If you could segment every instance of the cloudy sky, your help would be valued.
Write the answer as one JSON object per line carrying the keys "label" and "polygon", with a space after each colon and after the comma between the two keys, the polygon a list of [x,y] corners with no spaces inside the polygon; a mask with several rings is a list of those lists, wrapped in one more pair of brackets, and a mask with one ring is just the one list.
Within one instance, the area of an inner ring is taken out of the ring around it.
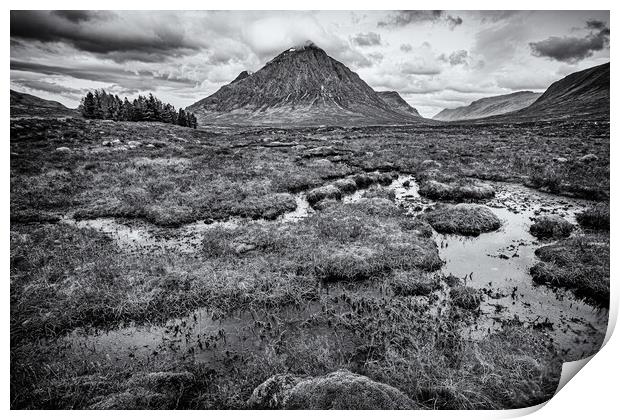
{"label": "cloudy sky", "polygon": [[178,107],[184,107],[213,93],[243,70],[255,71],[280,52],[309,39],[357,73],[376,90],[396,90],[423,115],[429,117],[443,109],[466,105],[479,98],[522,90],[543,90],[551,83],[570,73],[609,61],[609,12],[593,11],[519,11],[397,11],[294,11],[288,12],[244,11],[160,11],[11,11],[11,88],[75,107],[87,89],[101,88],[130,98],[148,91]]}

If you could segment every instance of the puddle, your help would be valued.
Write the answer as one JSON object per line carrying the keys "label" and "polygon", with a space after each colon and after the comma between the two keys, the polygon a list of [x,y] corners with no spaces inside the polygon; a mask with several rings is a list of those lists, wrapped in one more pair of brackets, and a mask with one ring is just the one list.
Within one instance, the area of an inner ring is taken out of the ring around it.
{"label": "puddle", "polygon": [[529,233],[532,218],[539,214],[557,214],[576,224],[575,214],[587,206],[590,202],[549,195],[518,186],[505,184],[497,186],[499,190],[496,198],[487,203],[504,224],[498,231],[482,234],[475,238],[456,235],[435,235],[440,257],[446,262],[441,271],[464,279],[467,285],[480,289],[485,289],[489,292],[481,306],[482,315],[478,323],[468,333],[473,338],[480,338],[485,334],[501,327],[502,321],[518,318],[522,321],[548,327],[547,332],[552,336],[562,355],[567,359],[574,360],[593,353],[600,347],[606,331],[608,315],[607,310],[596,308],[574,297],[573,293],[562,289],[556,290],[533,283],[528,269],[539,261],[533,252],[544,243],[539,241]]}
{"label": "puddle", "polygon": [[360,344],[358,339],[350,332],[338,330],[324,322],[322,315],[326,308],[321,302],[307,302],[302,305],[253,311],[248,310],[238,311],[223,318],[216,316],[207,309],[199,309],[187,317],[171,320],[164,325],[130,326],[108,331],[98,331],[92,334],[86,334],[79,329],[61,339],[61,345],[57,347],[62,354],[88,361],[97,361],[103,357],[117,364],[123,365],[133,363],[137,360],[148,360],[155,357],[162,358],[169,357],[187,359],[207,363],[214,367],[235,359],[247,357],[251,354],[267,351],[267,347],[276,347],[287,344],[296,339],[312,342],[320,341],[343,353],[351,352]]}
{"label": "puddle", "polygon": [[[496,183],[497,197],[487,203],[503,222],[502,229],[473,238],[454,235],[435,235],[441,258],[446,262],[440,271],[465,279],[466,284],[487,291],[476,325],[464,332],[471,339],[483,339],[486,334],[501,327],[503,321],[518,318],[522,321],[541,326],[554,340],[565,360],[576,360],[599,349],[607,327],[608,312],[589,305],[575,298],[570,292],[534,285],[528,270],[538,261],[533,252],[542,244],[528,232],[532,217],[542,214],[558,214],[575,223],[575,214],[588,205],[588,201],[545,194],[519,185]],[[202,361],[218,362],[224,348],[226,357],[239,353],[265,350],[266,339],[272,343],[290,336],[304,334],[329,341],[340,340],[339,345],[345,347],[352,344],[325,326],[307,324],[323,309],[318,302],[309,302],[304,307],[280,308],[259,314],[245,311],[223,319],[216,319],[206,310],[197,311],[189,317],[170,321],[163,326],[131,327],[90,335],[77,331],[65,338],[66,345],[86,358],[104,355],[126,361],[136,357],[163,354],[180,355]],[[216,226],[233,228],[244,222],[240,219],[206,224],[201,221],[175,229],[156,228],[149,224],[132,221],[124,223],[111,218],[80,221],[64,220],[77,226],[95,228],[115,238],[121,246],[136,253],[156,249],[189,253],[198,251],[204,235]],[[387,187],[395,191],[397,202],[413,215],[436,203],[419,196],[417,184],[411,175],[401,175]],[[275,222],[294,223],[314,213],[303,193],[295,195],[298,208],[279,217]],[[342,198],[344,202],[355,202],[363,196],[364,189]],[[379,285],[378,295],[385,294]]]}
{"label": "puddle", "polygon": [[305,193],[295,193],[296,208],[294,211],[286,213],[280,216],[277,220],[287,222],[293,222],[298,221],[305,218],[309,216],[315,212],[310,205],[306,198]]}
{"label": "puddle", "polygon": [[194,253],[199,250],[205,233],[217,227],[222,227],[232,229],[240,223],[240,219],[231,219],[227,221],[220,221],[209,223],[201,220],[178,228],[161,228],[142,221],[117,219],[113,218],[98,218],[100,219],[83,220],[63,219],[63,222],[80,228],[92,228],[109,236],[115,240],[121,249],[135,253],[149,252],[154,250],[171,251],[183,253]]}

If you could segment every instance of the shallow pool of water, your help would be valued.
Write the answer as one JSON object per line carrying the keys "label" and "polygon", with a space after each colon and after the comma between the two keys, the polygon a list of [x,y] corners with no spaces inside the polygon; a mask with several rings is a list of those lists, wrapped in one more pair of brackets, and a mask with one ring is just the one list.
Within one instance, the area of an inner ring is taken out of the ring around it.
{"label": "shallow pool of water", "polygon": [[[607,310],[598,309],[575,298],[571,292],[534,285],[528,270],[538,261],[534,251],[543,244],[528,233],[532,218],[540,214],[559,214],[575,224],[575,214],[591,203],[585,201],[546,194],[519,185],[496,183],[497,197],[486,202],[503,222],[501,229],[475,237],[434,234],[440,256],[446,262],[440,271],[460,277],[467,285],[483,290],[486,294],[478,321],[463,334],[473,339],[482,339],[488,333],[501,327],[502,322],[516,318],[541,328],[554,339],[559,350],[566,360],[574,360],[593,353],[600,347],[606,331],[608,315]],[[105,354],[123,361],[139,355],[166,353],[193,357],[198,360],[214,360],[222,353],[215,350],[224,347],[230,351],[263,351],[263,337],[284,332],[272,328],[277,322],[267,324],[271,315],[242,312],[224,319],[215,319],[207,310],[200,310],[188,317],[170,321],[163,326],[130,327],[89,335],[77,331],[68,337],[67,346],[93,356]],[[245,221],[238,219],[208,224],[201,221],[175,229],[157,228],[143,222],[98,219],[81,221],[65,221],[77,226],[97,229],[116,239],[121,247],[137,252],[159,249],[189,253],[198,251],[204,235],[215,227],[234,228]],[[417,183],[411,175],[401,175],[387,187],[395,190],[397,203],[414,216],[437,203],[419,196]],[[295,196],[297,208],[273,221],[264,221],[260,223],[295,223],[314,213],[302,192]],[[284,308],[283,319],[306,319],[319,310],[316,303],[309,303],[302,308]],[[278,326],[290,332],[330,336],[334,332],[300,328],[289,321],[287,325]],[[343,198],[343,202],[356,202],[365,192],[360,190]]]}
{"label": "shallow pool of water", "polygon": [[537,285],[532,280],[528,270],[538,262],[534,251],[544,244],[528,233],[533,218],[540,214],[557,214],[576,224],[575,214],[585,208],[590,202],[545,194],[522,186],[509,184],[496,184],[498,191],[496,198],[487,203],[502,221],[502,226],[499,230],[472,237],[436,234],[435,239],[439,247],[439,255],[446,262],[442,269],[443,273],[457,276],[470,286],[484,290],[487,294],[481,307],[482,315],[479,321],[468,333],[475,339],[502,326],[502,322],[516,318],[545,329],[553,338],[562,354],[569,359],[578,359],[591,354],[600,347],[606,331],[608,315],[607,311],[592,306],[575,297],[571,292]]}

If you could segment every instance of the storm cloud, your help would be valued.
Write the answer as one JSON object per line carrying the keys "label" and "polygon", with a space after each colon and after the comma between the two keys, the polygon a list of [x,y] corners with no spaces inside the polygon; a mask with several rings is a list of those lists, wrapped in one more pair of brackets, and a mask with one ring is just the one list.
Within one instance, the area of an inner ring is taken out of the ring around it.
{"label": "storm cloud", "polygon": [[352,37],[351,36],[351,41],[355,44],[359,46],[374,46],[381,45],[381,36],[374,32],[369,32],[367,33],[359,33]]}
{"label": "storm cloud", "polygon": [[594,52],[603,50],[609,46],[610,29],[602,22],[593,20],[586,23],[586,29],[597,29],[584,37],[566,36],[563,37],[553,36],[538,42],[531,42],[529,45],[534,56],[541,57],[545,57],[562,62],[575,63],[593,55]]}
{"label": "storm cloud", "polygon": [[151,19],[135,20],[129,24],[112,12],[84,11],[10,11],[10,38],[50,43],[64,42],[82,51],[109,56],[117,61],[123,62],[133,59],[144,61],[158,61],[167,56],[180,56],[200,48],[200,43],[185,35],[182,25],[175,25],[175,19]]}
{"label": "storm cloud", "polygon": [[411,24],[420,23],[445,21],[452,30],[457,26],[462,24],[463,22],[462,18],[458,16],[455,17],[447,14],[443,11],[439,10],[425,10],[421,11],[403,10],[391,14],[384,20],[378,22],[377,27],[403,27]]}

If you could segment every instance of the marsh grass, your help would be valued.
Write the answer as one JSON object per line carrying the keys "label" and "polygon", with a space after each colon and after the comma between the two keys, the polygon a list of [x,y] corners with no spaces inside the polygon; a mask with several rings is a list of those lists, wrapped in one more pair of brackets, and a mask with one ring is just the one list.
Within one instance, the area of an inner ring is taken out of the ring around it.
{"label": "marsh grass", "polygon": [[440,233],[468,235],[469,236],[477,236],[483,233],[499,229],[501,225],[501,220],[488,207],[474,204],[458,204],[456,205],[439,205],[425,213],[425,218],[436,231]]}
{"label": "marsh grass", "polygon": [[454,304],[463,309],[471,311],[478,309],[482,301],[482,293],[478,290],[474,288],[467,286],[456,286],[450,289],[450,296]]}
{"label": "marsh grass", "polygon": [[605,203],[599,203],[584,210],[576,215],[577,220],[579,224],[586,228],[591,229],[604,230],[608,231],[610,228],[610,213],[609,204]]}
{"label": "marsh grass", "polygon": [[495,197],[495,190],[491,185],[474,182],[453,182],[447,183],[441,182],[431,179],[422,182],[419,189],[420,195],[434,200],[451,201],[457,202],[485,200]]}
{"label": "marsh grass", "polygon": [[[290,194],[331,185],[343,195],[357,189],[391,184],[395,172],[426,175],[447,185],[464,176],[537,184],[543,190],[555,185],[559,193],[599,198],[609,197],[609,125],[578,123],[477,126],[332,128],[294,129],[253,128],[193,130],[163,124],[49,119],[11,120],[11,408],[244,408],[255,387],[274,375],[288,373],[316,378],[343,368],[397,388],[423,408],[470,409],[520,408],[543,402],[554,394],[562,363],[542,333],[513,323],[479,341],[468,340],[460,333],[473,318],[448,295],[436,312],[434,272],[442,265],[428,221],[407,216],[386,189],[372,188],[355,204],[332,199],[328,207],[299,222],[283,223],[276,216],[293,208]],[[237,315],[240,311],[269,314],[269,327],[252,325],[261,348],[213,348],[213,364],[193,361],[200,349],[154,353],[124,362],[95,353],[84,359],[77,348],[67,348],[66,333],[77,335],[129,325],[159,325],[191,314],[200,307],[218,319]],[[61,224],[42,223],[73,215],[77,218],[119,217],[140,219],[169,228],[194,220],[244,218],[241,226],[214,226],[205,233],[199,252],[192,256],[164,249],[130,253],[98,231]],[[592,244],[582,244],[586,252],[569,251],[567,262],[546,262],[556,276],[582,272],[591,285],[583,291],[604,300],[605,289],[593,287],[600,276],[586,276],[604,254]],[[304,147],[264,148],[265,140],[298,143]],[[601,158],[586,164],[576,162],[586,148]],[[335,289],[347,284],[338,295],[321,292],[325,280]],[[549,163],[549,156],[566,153],[569,163]],[[364,293],[367,283],[388,293]],[[141,141],[142,146],[129,149],[129,141]],[[120,140],[120,146],[102,146],[111,140]],[[69,147],[70,153],[56,152],[57,147]]]}
{"label": "marsh grass", "polygon": [[610,270],[609,249],[609,243],[604,236],[596,235],[587,235],[579,237],[561,240],[555,244],[544,246],[536,250],[536,254],[542,261],[531,268],[530,272],[535,282],[557,287],[562,287],[572,290],[576,295],[600,306],[605,307],[609,305]]}
{"label": "marsh grass", "polygon": [[561,238],[570,236],[575,227],[569,222],[560,216],[554,215],[549,216],[542,216],[535,219],[533,224],[530,227],[530,233],[538,238]]}

